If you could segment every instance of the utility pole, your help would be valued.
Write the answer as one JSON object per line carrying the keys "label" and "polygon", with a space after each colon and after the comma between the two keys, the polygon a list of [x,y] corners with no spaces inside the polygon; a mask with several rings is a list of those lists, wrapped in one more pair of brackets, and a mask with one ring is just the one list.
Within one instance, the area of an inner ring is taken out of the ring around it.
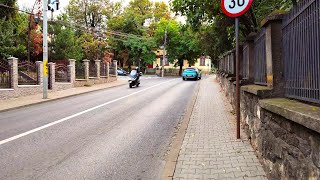
{"label": "utility pole", "polygon": [[163,52],[162,67],[162,77],[164,77],[164,71],[165,73],[164,67],[166,60],[165,62],[166,54],[166,48],[167,34],[167,29],[168,25],[167,24],[165,31],[165,36],[164,47]]}
{"label": "utility pole", "polygon": [[47,18],[48,4],[48,0],[43,0],[43,99],[47,99],[48,97],[47,93],[48,89],[48,65],[47,67],[48,61],[48,50],[47,33]]}

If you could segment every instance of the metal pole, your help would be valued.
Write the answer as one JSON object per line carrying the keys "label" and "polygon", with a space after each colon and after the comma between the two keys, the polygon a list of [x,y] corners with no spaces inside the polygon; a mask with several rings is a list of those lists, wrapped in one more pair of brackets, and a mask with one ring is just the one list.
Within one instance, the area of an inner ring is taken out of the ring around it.
{"label": "metal pole", "polygon": [[236,18],[235,22],[236,30],[236,112],[237,130],[237,139],[240,139],[240,83],[239,85],[240,77],[239,79],[240,71],[239,46],[239,18]]}
{"label": "metal pole", "polygon": [[169,26],[166,26],[165,33],[164,49],[163,53],[162,66],[162,77],[164,77],[164,70],[165,72],[164,67],[166,55],[166,47],[167,33],[167,27]]}
{"label": "metal pole", "polygon": [[43,0],[43,99],[47,99],[48,98],[47,94],[48,88],[48,65],[47,67],[48,61],[48,50],[47,33],[47,16],[48,6],[48,2],[47,0]]}

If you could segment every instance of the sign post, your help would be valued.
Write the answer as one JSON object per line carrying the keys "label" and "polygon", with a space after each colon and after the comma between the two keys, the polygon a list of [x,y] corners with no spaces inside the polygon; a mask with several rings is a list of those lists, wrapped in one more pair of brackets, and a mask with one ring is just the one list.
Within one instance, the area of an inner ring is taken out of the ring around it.
{"label": "sign post", "polygon": [[240,71],[239,42],[239,17],[246,13],[250,8],[253,1],[254,0],[222,0],[221,2],[221,6],[223,11],[226,15],[230,17],[235,18],[236,44],[236,111],[237,131],[236,133],[237,139],[240,139]]}

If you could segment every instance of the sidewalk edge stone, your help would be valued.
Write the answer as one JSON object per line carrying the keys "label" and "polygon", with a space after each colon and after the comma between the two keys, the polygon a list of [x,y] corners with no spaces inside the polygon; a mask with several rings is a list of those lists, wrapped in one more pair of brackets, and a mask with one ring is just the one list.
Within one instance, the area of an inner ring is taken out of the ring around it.
{"label": "sidewalk edge stone", "polygon": [[187,110],[182,122],[181,126],[177,133],[177,135],[173,142],[172,141],[172,146],[170,151],[166,159],[166,162],[165,167],[163,171],[161,179],[164,180],[168,180],[173,178],[176,167],[177,162],[180,152],[182,146],[191,116],[197,99],[200,87],[200,82],[199,82],[193,94],[193,97],[187,108]]}
{"label": "sidewalk edge stone", "polygon": [[94,92],[101,91],[106,89],[113,88],[126,85],[126,84],[124,81],[123,83],[116,85],[112,86],[99,89],[97,89],[85,92],[77,93],[78,94],[67,95],[65,96],[52,99],[44,99],[41,101],[37,102],[24,105],[22,105],[10,108],[4,109],[0,109],[0,113],[9,111],[19,109],[30,106],[35,105],[43,104],[44,103],[57,101],[65,98],[68,98],[81,95]]}

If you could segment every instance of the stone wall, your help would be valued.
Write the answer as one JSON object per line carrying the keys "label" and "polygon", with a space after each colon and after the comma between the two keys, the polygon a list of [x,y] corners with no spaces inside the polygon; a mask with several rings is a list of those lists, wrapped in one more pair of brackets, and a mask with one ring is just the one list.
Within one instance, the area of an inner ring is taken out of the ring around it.
{"label": "stone wall", "polygon": [[320,179],[320,173],[320,136],[319,132],[312,131],[312,130],[279,115],[262,108],[261,107],[260,115],[260,119],[256,119],[255,135],[257,147],[257,151],[263,158],[264,164],[270,172],[271,179],[297,179],[301,180],[306,179]]}
{"label": "stone wall", "polygon": [[[262,161],[269,178],[272,179],[320,179],[320,107],[309,105],[296,101],[283,98],[271,98],[273,93],[271,88],[255,85],[249,85],[241,87],[241,125],[255,150]],[[225,75],[221,73],[217,75],[217,80],[220,84],[224,92],[232,104],[234,104],[235,87],[232,80]]]}
{"label": "stone wall", "polygon": [[[261,23],[265,31],[261,31],[265,39],[263,46],[266,45],[264,50],[257,42],[262,37],[254,33],[250,34],[246,39],[244,46],[243,52],[240,52],[240,84],[241,88],[240,95],[240,117],[241,125],[255,150],[262,161],[269,179],[300,179],[298,180],[320,179],[320,109],[319,104],[313,105],[310,103],[287,99],[285,94],[286,82],[284,73],[285,69],[284,56],[289,51],[283,51],[283,47],[287,45],[283,43],[282,20],[284,15],[280,12],[274,12]],[[234,66],[230,60],[230,51],[220,57],[217,79],[221,86],[221,88],[235,108]],[[310,75],[309,79],[318,78]],[[296,76],[301,76],[298,71]],[[306,54],[310,56],[314,54]]]}
{"label": "stone wall", "polygon": [[101,79],[95,78],[90,78],[86,80],[85,79],[83,80],[77,79],[74,84],[75,88],[76,87],[91,86],[95,84],[101,84],[108,83],[112,82],[117,81],[117,77],[116,76],[110,75],[109,77],[105,78],[99,78]]}
{"label": "stone wall", "polygon": [[0,100],[8,99],[13,98],[15,98],[21,96],[29,95],[33,95],[37,94],[42,93],[43,89],[43,87],[39,85],[19,85],[15,88],[17,89],[1,89],[0,92]]}

